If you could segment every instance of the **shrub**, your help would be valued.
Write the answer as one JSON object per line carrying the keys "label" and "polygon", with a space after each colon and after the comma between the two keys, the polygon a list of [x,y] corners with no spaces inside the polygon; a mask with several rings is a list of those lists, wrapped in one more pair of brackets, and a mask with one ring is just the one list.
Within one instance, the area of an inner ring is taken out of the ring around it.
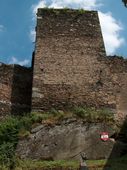
{"label": "shrub", "polygon": [[30,130],[31,126],[33,122],[32,118],[29,116],[25,116],[21,118],[20,117],[19,124],[19,129],[26,128],[24,129]]}
{"label": "shrub", "polygon": [[47,113],[54,115],[52,116],[57,116],[59,114],[58,110],[57,110],[54,108],[53,108]]}
{"label": "shrub", "polygon": [[75,107],[73,111],[74,114],[79,117],[84,119],[89,122],[100,122],[98,121],[113,122],[114,120],[114,114],[111,110],[106,108],[98,109],[97,109],[93,107]]}
{"label": "shrub", "polygon": [[80,107],[75,107],[73,111],[74,114],[81,118],[87,118],[89,114],[89,109]]}
{"label": "shrub", "polygon": [[15,147],[13,143],[7,142],[5,143],[4,141],[4,143],[0,145],[0,164],[3,165],[7,165],[5,166],[9,167],[14,165],[15,158],[14,154],[15,155],[14,151],[14,147]]}
{"label": "shrub", "polygon": [[11,118],[9,118],[4,122],[0,123],[0,145],[4,143],[5,142],[10,142],[14,144],[16,144],[18,139],[17,132],[18,134],[19,125],[18,121],[15,117],[15,119]]}
{"label": "shrub", "polygon": [[24,128],[25,129],[30,129],[31,124],[32,126],[32,121],[30,117],[26,116],[26,117],[19,118],[9,117],[3,122],[0,122],[0,162],[2,165],[6,165],[8,167],[12,166],[14,164],[15,150],[16,147],[18,142],[19,136],[19,131]]}
{"label": "shrub", "polygon": [[85,10],[81,8],[81,9],[78,10],[78,13],[83,14],[86,12]]}

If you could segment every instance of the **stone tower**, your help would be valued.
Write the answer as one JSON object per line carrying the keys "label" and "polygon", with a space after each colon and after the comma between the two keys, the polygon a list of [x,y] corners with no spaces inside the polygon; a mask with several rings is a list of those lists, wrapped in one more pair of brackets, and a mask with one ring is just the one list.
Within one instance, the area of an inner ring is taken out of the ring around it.
{"label": "stone tower", "polygon": [[36,38],[36,43],[34,61],[33,87],[32,104],[32,109],[35,110],[40,111],[44,109],[55,108],[53,107],[59,108],[76,105],[82,105],[86,104],[91,105],[98,105],[98,103],[101,105],[105,104],[105,100],[97,99],[96,92],[95,94],[94,88],[103,86],[100,77],[102,73],[102,67],[99,60],[106,56],[105,51],[98,15],[97,11],[89,11],[66,9],[47,9],[38,9],[37,17]]}

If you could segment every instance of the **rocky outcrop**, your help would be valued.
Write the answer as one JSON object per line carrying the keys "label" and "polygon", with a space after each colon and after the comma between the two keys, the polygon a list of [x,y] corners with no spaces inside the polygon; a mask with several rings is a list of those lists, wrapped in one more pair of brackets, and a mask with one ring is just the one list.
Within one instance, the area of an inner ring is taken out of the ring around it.
{"label": "rocky outcrop", "polygon": [[[113,127],[105,124],[103,123],[86,123],[82,121],[84,120],[77,120],[74,118],[70,118],[72,119],[66,119],[56,124],[42,124],[36,127],[31,130],[31,134],[27,138],[21,139],[17,147],[16,153],[20,158],[25,159],[27,158],[41,160],[56,160],[61,159],[59,160],[66,159],[80,159],[80,152],[85,152],[87,155],[88,159],[99,159],[108,158],[110,155],[112,151],[113,147],[116,142],[115,140],[111,138],[111,139],[106,142],[102,141],[100,137],[101,132],[106,131],[108,132],[110,137],[112,137],[114,133]],[[124,143],[118,142],[120,143],[117,143],[119,150],[114,152],[113,157],[117,157],[120,156],[121,152],[125,147]]]}

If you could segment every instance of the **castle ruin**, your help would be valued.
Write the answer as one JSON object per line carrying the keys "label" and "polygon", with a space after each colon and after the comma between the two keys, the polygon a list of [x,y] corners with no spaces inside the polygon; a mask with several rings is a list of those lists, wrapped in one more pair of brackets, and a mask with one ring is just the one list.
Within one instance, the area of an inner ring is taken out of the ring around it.
{"label": "castle ruin", "polygon": [[48,9],[44,8],[42,9],[38,9],[37,17],[36,38],[35,49],[32,68],[26,68],[19,66],[11,66],[3,64],[0,65],[0,114],[15,113],[34,111],[38,111],[41,112],[53,108],[64,109],[69,107],[89,105],[87,106],[106,107],[117,110],[117,113],[122,114],[126,114],[127,106],[126,104],[127,100],[127,60],[119,57],[107,57],[106,54],[100,25],[97,11],[89,11],[66,9]]}

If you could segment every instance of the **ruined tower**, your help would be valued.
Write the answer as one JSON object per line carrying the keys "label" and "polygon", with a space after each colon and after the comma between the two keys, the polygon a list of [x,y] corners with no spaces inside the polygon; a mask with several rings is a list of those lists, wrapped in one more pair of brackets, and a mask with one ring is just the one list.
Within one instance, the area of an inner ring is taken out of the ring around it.
{"label": "ruined tower", "polygon": [[98,15],[96,11],[70,10],[72,9],[38,9],[37,17],[36,38],[36,42],[34,62],[33,86],[32,105],[32,109],[35,110],[40,111],[44,109],[55,107],[60,108],[67,106],[80,105],[88,104],[89,105],[97,105],[100,101],[100,105],[104,105],[105,101],[100,99],[97,100],[96,94],[92,89],[102,85],[100,78],[101,74],[103,74],[99,59],[106,56]]}

